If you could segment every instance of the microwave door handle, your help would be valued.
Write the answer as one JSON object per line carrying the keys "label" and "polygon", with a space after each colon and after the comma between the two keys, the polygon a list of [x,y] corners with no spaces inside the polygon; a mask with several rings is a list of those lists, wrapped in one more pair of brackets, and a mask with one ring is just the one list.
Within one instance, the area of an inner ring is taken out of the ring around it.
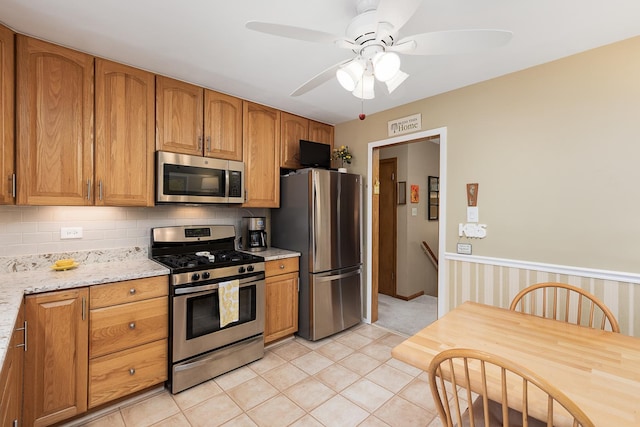
{"label": "microwave door handle", "polygon": [[229,197],[229,191],[230,183],[229,185],[230,175],[230,171],[228,165],[227,168],[225,170],[225,183],[224,196],[227,201],[228,201]]}

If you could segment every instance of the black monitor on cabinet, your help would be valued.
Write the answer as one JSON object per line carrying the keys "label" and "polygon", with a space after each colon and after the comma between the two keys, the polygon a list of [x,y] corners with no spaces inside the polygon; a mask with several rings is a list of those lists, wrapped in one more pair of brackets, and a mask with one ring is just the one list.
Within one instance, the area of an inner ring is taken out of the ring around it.
{"label": "black monitor on cabinet", "polygon": [[331,149],[330,145],[321,143],[304,140],[299,141],[300,145],[299,149],[300,157],[300,164],[304,167],[312,167],[328,169],[331,167]]}

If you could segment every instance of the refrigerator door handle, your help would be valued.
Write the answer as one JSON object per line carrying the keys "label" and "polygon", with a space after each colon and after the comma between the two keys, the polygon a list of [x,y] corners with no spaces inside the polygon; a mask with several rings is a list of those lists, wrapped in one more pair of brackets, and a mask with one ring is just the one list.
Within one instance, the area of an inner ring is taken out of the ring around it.
{"label": "refrigerator door handle", "polygon": [[361,274],[361,270],[359,267],[357,270],[353,270],[353,271],[341,274],[336,275],[332,275],[322,276],[316,274],[316,281],[318,282],[331,281],[339,279],[341,279],[354,276]]}

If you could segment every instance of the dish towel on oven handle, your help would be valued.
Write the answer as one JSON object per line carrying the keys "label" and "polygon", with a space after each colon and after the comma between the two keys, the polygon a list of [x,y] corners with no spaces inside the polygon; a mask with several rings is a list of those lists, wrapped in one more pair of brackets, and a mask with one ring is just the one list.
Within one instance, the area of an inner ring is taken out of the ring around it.
{"label": "dish towel on oven handle", "polygon": [[232,322],[235,322],[239,320],[239,279],[218,283],[219,308],[220,314],[220,327],[223,327]]}

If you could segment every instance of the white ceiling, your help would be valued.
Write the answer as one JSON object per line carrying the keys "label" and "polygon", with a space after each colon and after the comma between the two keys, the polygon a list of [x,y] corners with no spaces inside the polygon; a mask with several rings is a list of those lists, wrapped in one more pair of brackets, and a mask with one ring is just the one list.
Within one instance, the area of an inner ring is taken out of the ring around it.
{"label": "white ceiling", "polygon": [[259,33],[245,29],[246,21],[254,20],[299,26],[342,36],[352,17],[356,15],[355,0],[0,0],[0,21],[15,31],[190,82],[327,123],[336,124],[357,118],[363,106],[365,113],[370,114],[617,41],[640,35],[640,0],[424,0],[415,15],[401,30],[400,37],[432,31],[458,29],[501,29],[513,31],[513,38],[507,46],[480,53],[449,56],[402,56],[402,68],[411,76],[390,96],[381,85],[376,86],[376,99],[363,102],[344,90],[334,79],[297,98],[288,95],[302,84],[328,67],[353,56],[352,52],[329,45],[293,40]]}

